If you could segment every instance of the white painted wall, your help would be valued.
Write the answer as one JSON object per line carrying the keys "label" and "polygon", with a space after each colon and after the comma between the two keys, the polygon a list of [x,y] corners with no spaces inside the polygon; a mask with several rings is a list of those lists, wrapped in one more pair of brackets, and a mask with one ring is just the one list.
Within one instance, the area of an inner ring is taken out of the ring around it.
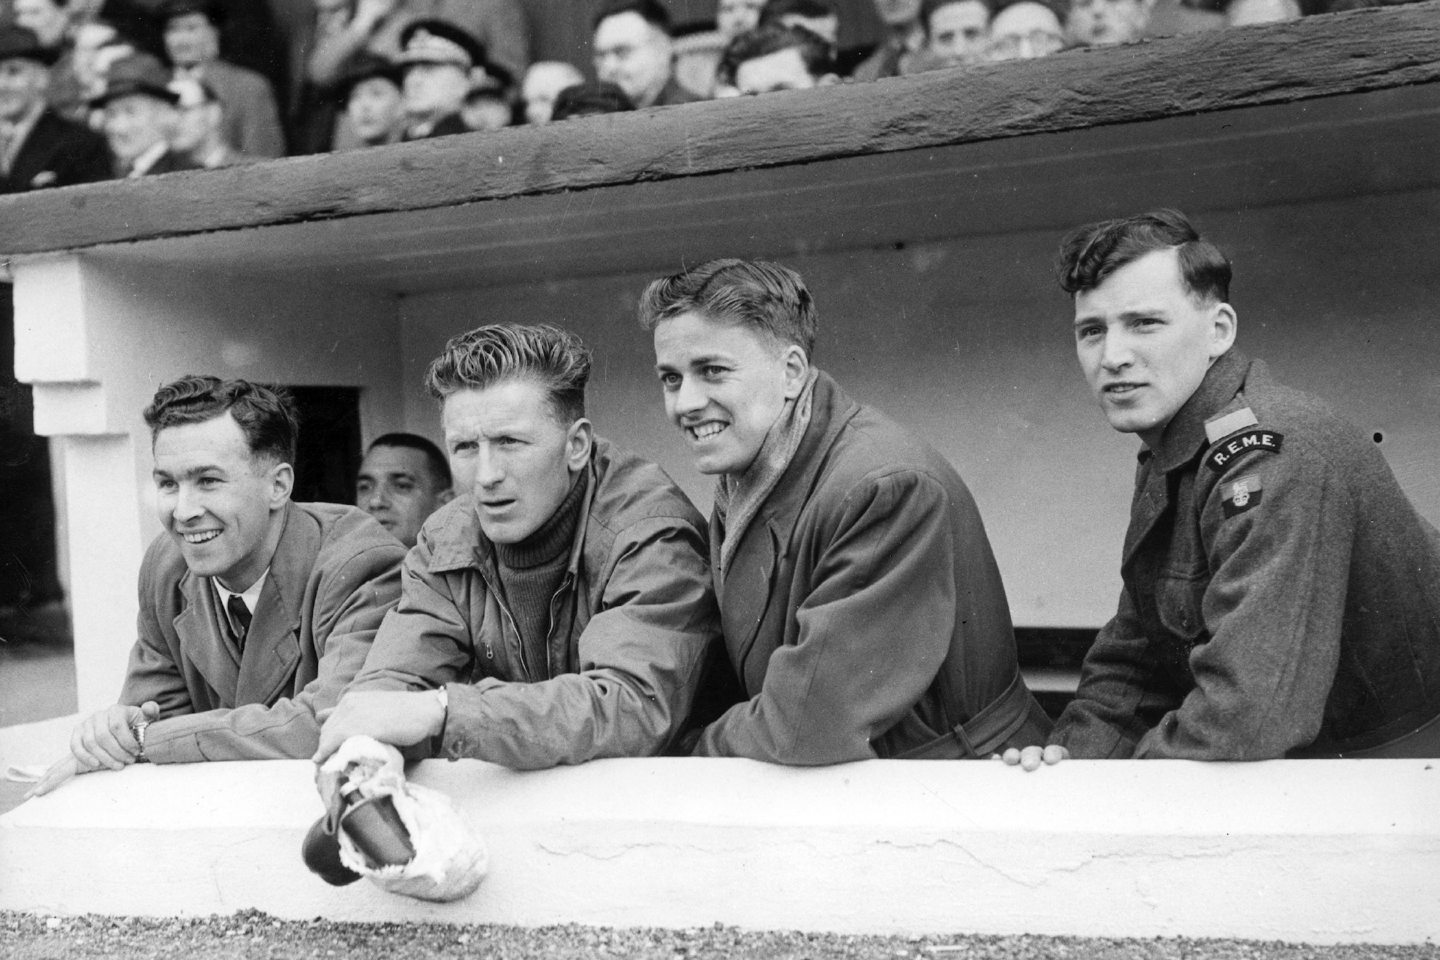
{"label": "white painted wall", "polygon": [[[817,359],[850,393],[919,431],[956,465],[980,504],[1005,580],[1017,625],[1098,627],[1113,613],[1138,440],[1111,432],[1089,398],[1073,356],[1070,304],[1050,277],[1055,248],[1066,224],[1052,232],[970,238],[898,249],[773,257],[802,272],[822,314]],[[1405,489],[1432,523],[1440,518],[1440,224],[1399,195],[1303,206],[1240,211],[1191,211],[1201,228],[1229,252],[1237,267],[1232,297],[1240,316],[1240,347],[1267,362],[1284,381],[1325,397],[1366,431],[1376,432]],[[589,407],[600,432],[661,463],[707,512],[712,483],[694,472],[664,418],[648,335],[636,325],[634,304],[647,281],[693,260],[681,249],[650,273],[416,296],[403,301],[405,412],[410,429],[437,435],[435,407],[419,388],[423,369],[449,336],[485,322],[553,322],[580,332],[597,356]],[[734,255],[753,255],[738,243]]]}
{"label": "white painted wall", "polygon": [[448,794],[489,845],[489,874],[474,895],[452,904],[428,904],[383,892],[367,882],[334,889],[306,871],[299,857],[301,838],[321,812],[308,760],[137,767],[83,776],[0,817],[0,909],[67,915],[201,916],[254,908],[282,917],[364,921],[691,927],[720,923],[748,928],[915,934],[1041,934],[1104,937],[1230,937],[1307,943],[1425,943],[1440,937],[1440,772],[1424,760],[1306,761],[1212,764],[1177,761],[1070,761],[1031,775],[996,763],[873,761],[801,770],[737,759],[608,759],[545,771],[517,772],[477,761],[425,761],[410,771],[412,780]]}
{"label": "white painted wall", "polygon": [[80,708],[93,709],[113,702],[123,677],[126,654],[134,639],[135,585],[144,545],[162,530],[155,515],[148,431],[140,415],[159,385],[191,371],[293,385],[361,386],[361,420],[376,432],[402,428],[397,356],[401,353],[393,299],[315,284],[281,285],[219,274],[172,270],[123,253],[96,253],[80,256],[21,260],[15,264],[16,378],[34,385],[36,432],[56,439],[63,465],[62,556],[68,554]]}

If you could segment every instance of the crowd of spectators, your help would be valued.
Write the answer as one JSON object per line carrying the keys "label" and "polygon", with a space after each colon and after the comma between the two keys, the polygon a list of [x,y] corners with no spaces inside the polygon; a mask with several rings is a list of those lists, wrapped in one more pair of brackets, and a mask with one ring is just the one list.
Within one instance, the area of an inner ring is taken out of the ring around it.
{"label": "crowd of spectators", "polygon": [[716,0],[713,23],[677,26],[660,0],[611,0],[593,20],[589,64],[533,60],[524,0],[311,0],[281,24],[258,0],[0,0],[0,192],[241,163],[283,155],[355,149],[403,141],[602,113],[845,82],[860,82],[990,61],[1047,56],[1074,47],[1125,44],[1163,33],[1281,20],[1383,2],[1379,0],[871,0],[884,30],[877,44],[842,49],[840,12],[827,0]]}

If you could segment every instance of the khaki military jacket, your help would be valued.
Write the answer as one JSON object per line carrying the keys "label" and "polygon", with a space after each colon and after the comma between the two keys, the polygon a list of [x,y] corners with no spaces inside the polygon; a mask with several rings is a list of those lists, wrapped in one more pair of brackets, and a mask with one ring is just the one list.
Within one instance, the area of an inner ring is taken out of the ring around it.
{"label": "khaki military jacket", "polygon": [[1170,423],[1155,450],[1141,453],[1122,567],[1124,586],[1116,616],[1103,628],[1086,659],[1076,699],[1063,714],[1052,737],[1078,757],[1159,757],[1222,760],[1267,759],[1293,754],[1334,755],[1370,749],[1416,730],[1440,711],[1440,534],[1410,505],[1376,444],[1311,396],[1278,385],[1260,361],[1250,361],[1233,349],[1214,363],[1196,392]]}

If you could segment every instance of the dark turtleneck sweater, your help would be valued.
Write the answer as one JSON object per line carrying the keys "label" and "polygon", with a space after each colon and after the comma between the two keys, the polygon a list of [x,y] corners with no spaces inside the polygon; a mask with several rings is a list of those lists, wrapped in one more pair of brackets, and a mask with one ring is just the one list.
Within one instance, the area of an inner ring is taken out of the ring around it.
{"label": "dark turtleneck sweater", "polygon": [[580,518],[586,486],[583,473],[572,484],[569,493],[551,517],[538,529],[524,540],[511,544],[494,544],[501,585],[521,638],[526,663],[533,675],[545,680],[552,675],[547,655],[551,601],[564,579]]}

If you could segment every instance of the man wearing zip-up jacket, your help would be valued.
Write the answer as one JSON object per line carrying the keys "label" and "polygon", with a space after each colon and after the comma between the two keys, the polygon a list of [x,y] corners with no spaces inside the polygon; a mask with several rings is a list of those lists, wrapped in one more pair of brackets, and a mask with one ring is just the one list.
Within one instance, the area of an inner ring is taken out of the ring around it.
{"label": "man wearing zip-up jacket", "polygon": [[706,653],[719,634],[708,565],[704,521],[662,470],[596,437],[583,409],[591,357],[579,339],[554,327],[494,325],[453,338],[428,370],[427,387],[441,403],[445,444],[458,496],[428,520],[402,569],[402,602],[385,621],[364,667],[324,726],[316,761],[323,761],[349,737],[362,733],[420,755],[479,758],[524,770],[601,758],[660,753],[688,714]]}

